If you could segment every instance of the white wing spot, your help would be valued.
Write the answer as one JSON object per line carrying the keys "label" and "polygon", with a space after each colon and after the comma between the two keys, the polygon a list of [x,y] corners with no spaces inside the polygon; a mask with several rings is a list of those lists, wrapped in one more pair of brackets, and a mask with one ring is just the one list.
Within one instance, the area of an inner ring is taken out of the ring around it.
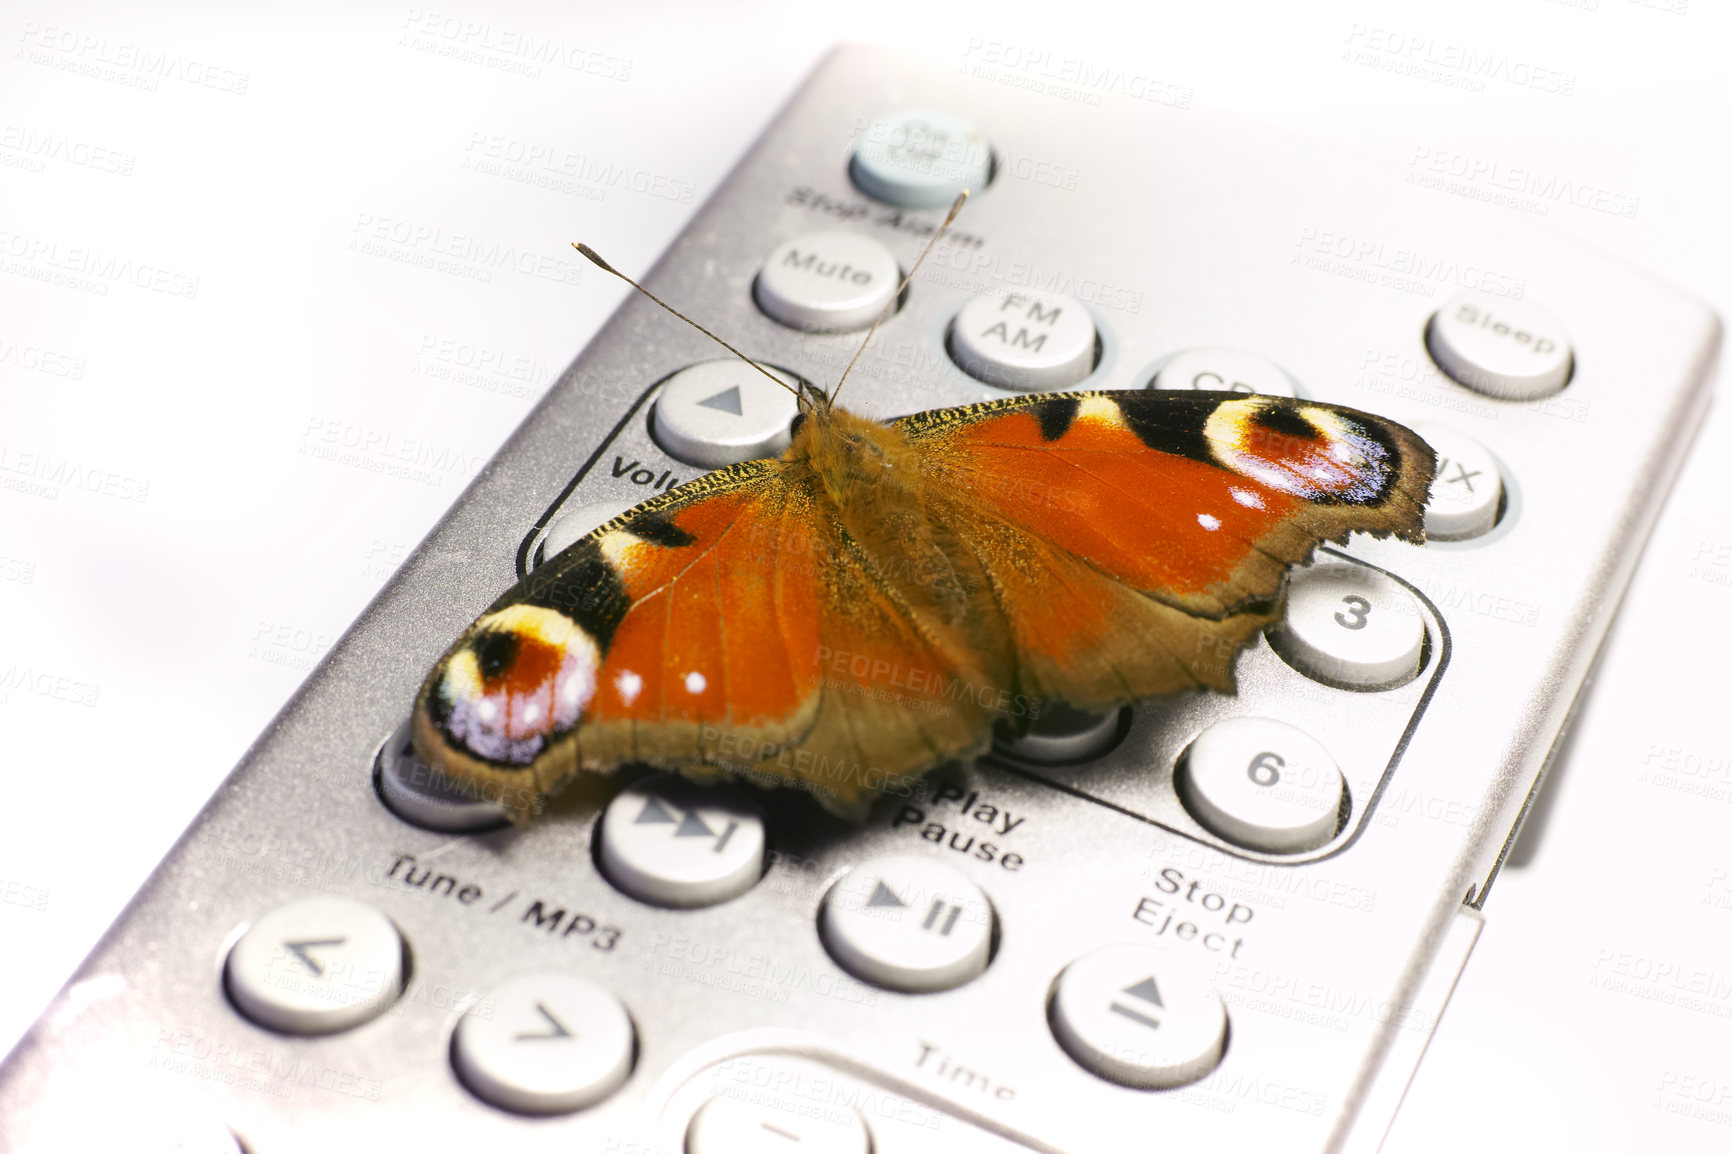
{"label": "white wing spot", "polygon": [[522,721],[527,725],[534,725],[539,719],[541,710],[540,706],[532,703],[528,705],[524,708]]}
{"label": "white wing spot", "polygon": [[477,703],[476,710],[477,714],[484,723],[492,723],[497,716],[498,708],[495,702],[484,697]]}
{"label": "white wing spot", "polygon": [[624,704],[629,706],[635,702],[643,687],[643,680],[641,676],[630,670],[624,670],[619,673],[614,680],[615,686]]}
{"label": "white wing spot", "polygon": [[1251,490],[1236,487],[1230,490],[1235,502],[1248,507],[1260,509],[1264,508],[1264,504],[1260,496]]}
{"label": "white wing spot", "polygon": [[1219,529],[1221,525],[1221,521],[1217,518],[1207,513],[1200,513],[1197,517],[1198,523],[1206,530],[1213,531]]}
{"label": "white wing spot", "polygon": [[695,696],[703,693],[707,686],[707,681],[703,674],[694,671],[688,673],[685,677],[684,682],[687,692]]}

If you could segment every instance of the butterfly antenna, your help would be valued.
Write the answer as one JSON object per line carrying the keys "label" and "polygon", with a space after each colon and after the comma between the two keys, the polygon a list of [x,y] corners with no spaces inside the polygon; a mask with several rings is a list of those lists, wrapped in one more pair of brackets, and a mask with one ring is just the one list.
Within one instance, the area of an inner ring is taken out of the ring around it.
{"label": "butterfly antenna", "polygon": [[956,218],[969,195],[968,190],[962,190],[954,201],[945,220],[937,230],[908,273],[884,307],[862,341],[834,388],[826,398],[827,403],[833,404],[844,382],[882,322],[900,299],[925,259]]}
{"label": "butterfly antenna", "polygon": [[770,372],[757,362],[703,326],[672,307],[639,284],[613,267],[591,248],[580,242],[574,242],[573,247],[583,256],[602,270],[622,280],[665,310],[699,331],[737,357],[757,370],[779,387],[792,393],[804,404],[805,399],[800,392]]}

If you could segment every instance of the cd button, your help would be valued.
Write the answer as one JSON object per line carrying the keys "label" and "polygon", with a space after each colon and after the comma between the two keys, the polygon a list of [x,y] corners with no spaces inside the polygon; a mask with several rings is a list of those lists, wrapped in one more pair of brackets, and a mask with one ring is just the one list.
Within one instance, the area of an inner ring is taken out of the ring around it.
{"label": "cd button", "polygon": [[1233,349],[1203,348],[1181,352],[1163,365],[1152,382],[1152,387],[1164,390],[1200,390],[1289,397],[1297,395],[1291,379],[1280,367],[1261,357]]}

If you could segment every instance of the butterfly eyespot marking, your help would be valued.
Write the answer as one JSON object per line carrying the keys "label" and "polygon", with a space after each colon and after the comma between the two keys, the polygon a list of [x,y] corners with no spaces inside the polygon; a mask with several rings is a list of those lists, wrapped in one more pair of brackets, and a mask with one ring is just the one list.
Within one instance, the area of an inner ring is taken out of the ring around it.
{"label": "butterfly eyespot marking", "polygon": [[435,675],[430,701],[434,720],[447,743],[471,757],[506,768],[527,766],[555,736],[576,726],[594,693],[602,654],[591,636],[560,612],[534,605],[514,604],[479,618],[466,641],[447,657]]}
{"label": "butterfly eyespot marking", "polygon": [[[1275,490],[1317,502],[1376,505],[1385,499],[1400,475],[1397,449],[1376,429],[1328,407],[1257,397],[1221,401],[1207,419],[1202,430],[1213,459]],[[1235,489],[1234,498],[1251,507],[1262,507],[1247,500]]]}

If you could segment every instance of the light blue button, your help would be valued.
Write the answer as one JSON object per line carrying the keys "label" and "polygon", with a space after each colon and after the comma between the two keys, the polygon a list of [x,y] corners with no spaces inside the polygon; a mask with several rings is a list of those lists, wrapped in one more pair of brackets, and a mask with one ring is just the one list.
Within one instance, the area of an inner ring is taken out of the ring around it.
{"label": "light blue button", "polygon": [[909,110],[878,118],[867,127],[857,146],[851,166],[852,178],[861,191],[876,199],[908,208],[947,207],[964,189],[974,194],[986,186],[991,168],[991,147],[978,127],[952,114],[931,110]]}

